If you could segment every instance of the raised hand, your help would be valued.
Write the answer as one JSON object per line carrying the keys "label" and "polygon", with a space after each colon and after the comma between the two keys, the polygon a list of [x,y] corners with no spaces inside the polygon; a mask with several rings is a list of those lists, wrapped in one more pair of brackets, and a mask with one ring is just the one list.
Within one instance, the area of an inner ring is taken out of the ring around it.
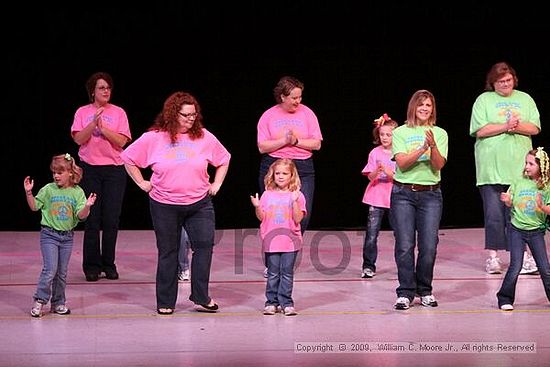
{"label": "raised hand", "polygon": [[94,205],[95,201],[96,201],[97,195],[94,193],[90,193],[89,197],[88,197],[85,205],[90,206]]}
{"label": "raised hand", "polygon": [[260,203],[259,194],[257,193],[256,192],[255,196],[250,195],[251,202],[254,207],[259,207]]}
{"label": "raised hand", "polygon": [[34,185],[34,181],[29,177],[31,176],[26,176],[24,179],[24,187],[25,191],[31,191]]}

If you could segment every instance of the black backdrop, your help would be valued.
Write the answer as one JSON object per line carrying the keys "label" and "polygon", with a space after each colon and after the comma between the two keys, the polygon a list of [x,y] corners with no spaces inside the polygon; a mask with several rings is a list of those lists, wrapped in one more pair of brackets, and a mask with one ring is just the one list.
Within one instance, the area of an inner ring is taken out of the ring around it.
{"label": "black backdrop", "polygon": [[[40,216],[27,208],[22,184],[25,174],[34,177],[36,190],[52,179],[48,167],[52,155],[67,152],[77,156],[77,145],[71,141],[69,131],[75,109],[88,101],[83,83],[92,72],[103,70],[113,75],[115,83],[112,102],[127,110],[134,139],[141,135],[150,125],[168,95],[177,90],[187,90],[196,95],[202,106],[206,125],[233,154],[228,176],[215,201],[218,228],[246,228],[258,226],[248,196],[256,191],[259,156],[256,146],[256,125],[261,112],[273,105],[272,88],[281,75],[294,75],[305,83],[303,102],[317,112],[324,138],[322,149],[315,154],[316,190],[311,229],[364,228],[367,208],[360,202],[368,179],[360,175],[370,150],[372,121],[385,112],[402,124],[410,96],[416,89],[429,89],[437,96],[438,124],[449,132],[449,160],[442,172],[444,197],[443,227],[481,227],[482,211],[475,180],[473,140],[468,134],[471,104],[482,91],[487,70],[494,62],[509,61],[519,74],[519,89],[533,95],[541,113],[543,132],[534,138],[534,145],[546,145],[545,117],[550,104],[548,40],[548,25],[542,10],[523,4],[521,10],[464,3],[437,8],[412,5],[385,5],[363,2],[359,5],[319,1],[310,4],[278,2],[267,5],[254,1],[218,5],[183,2],[169,6],[151,5],[79,11],[69,8],[22,9],[6,16],[12,19],[1,26],[7,64],[3,78],[4,95],[2,160],[4,168],[3,192],[7,200],[0,230],[36,230]],[[147,197],[129,180],[121,222],[121,229],[151,229]]]}

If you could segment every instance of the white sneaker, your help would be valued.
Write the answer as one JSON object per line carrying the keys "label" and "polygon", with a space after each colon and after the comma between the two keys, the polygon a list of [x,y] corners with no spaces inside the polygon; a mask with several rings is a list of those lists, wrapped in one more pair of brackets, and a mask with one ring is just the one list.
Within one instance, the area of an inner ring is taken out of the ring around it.
{"label": "white sneaker", "polygon": [[524,257],[522,268],[520,272],[520,274],[534,274],[538,272],[538,267],[537,269],[536,263],[532,255],[525,254]]}
{"label": "white sneaker", "polygon": [[293,316],[297,315],[297,313],[294,308],[295,307],[289,306],[288,306],[284,308],[283,312],[285,316]]}
{"label": "white sneaker", "polygon": [[501,274],[502,272],[502,265],[501,267],[502,261],[497,257],[489,257],[486,261],[486,272],[489,274]]}
{"label": "white sneaker", "polygon": [[49,311],[60,315],[68,315],[71,313],[70,309],[65,306],[67,305],[58,305],[56,306]]}
{"label": "white sneaker", "polygon": [[189,281],[190,279],[190,273],[188,268],[187,270],[183,271],[178,274],[178,280],[181,281]]}
{"label": "white sneaker", "polygon": [[37,301],[34,301],[33,305],[30,312],[32,317],[41,317],[42,315],[43,304]]}
{"label": "white sneaker", "polygon": [[394,308],[398,310],[404,310],[409,309],[410,305],[410,300],[406,297],[398,297],[394,305]]}
{"label": "white sneaker", "polygon": [[425,296],[422,296],[421,299],[421,303],[423,306],[430,307],[437,307],[438,305],[438,303],[433,295],[429,295]]}
{"label": "white sneaker", "polygon": [[275,315],[277,311],[277,307],[273,305],[269,305],[265,306],[263,313],[265,315]]}
{"label": "white sneaker", "polygon": [[512,311],[514,309],[513,305],[509,304],[505,304],[501,306],[500,305],[500,309],[504,311]]}
{"label": "white sneaker", "polygon": [[366,269],[363,269],[361,278],[373,278],[376,274],[373,270],[369,268],[364,268]]}

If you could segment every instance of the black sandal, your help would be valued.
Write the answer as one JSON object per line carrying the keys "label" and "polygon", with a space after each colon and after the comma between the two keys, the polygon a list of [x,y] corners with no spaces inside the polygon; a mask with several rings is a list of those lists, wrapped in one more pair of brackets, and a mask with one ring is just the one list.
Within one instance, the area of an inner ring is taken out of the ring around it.
{"label": "black sandal", "polygon": [[170,308],[158,308],[157,311],[158,314],[161,315],[170,315],[174,313],[174,309]]}
{"label": "black sandal", "polygon": [[216,312],[219,308],[218,304],[214,303],[212,304],[214,305],[202,304],[196,304],[196,311],[201,312],[208,312],[212,313]]}

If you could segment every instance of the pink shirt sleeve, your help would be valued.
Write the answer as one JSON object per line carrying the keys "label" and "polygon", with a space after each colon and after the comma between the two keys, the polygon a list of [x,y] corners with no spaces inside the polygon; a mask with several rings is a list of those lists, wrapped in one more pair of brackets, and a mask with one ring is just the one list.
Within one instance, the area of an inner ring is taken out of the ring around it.
{"label": "pink shirt sleeve", "polygon": [[[260,199],[260,206],[264,214],[264,219],[260,225],[260,235],[264,252],[289,252],[301,250],[303,241],[300,228],[300,224],[296,224],[293,219],[293,207],[292,193],[269,190],[265,190]],[[304,195],[300,192],[298,200],[298,205],[303,212],[307,214]]]}
{"label": "pink shirt sleeve", "polygon": [[141,168],[150,167],[152,171],[151,181],[152,189],[149,193],[151,198],[161,203],[187,205],[197,202],[206,196],[210,187],[210,178],[207,170],[209,165],[216,167],[229,164],[231,155],[213,134],[204,129],[204,135],[202,139],[190,140],[187,134],[180,134],[176,143],[172,145],[168,133],[152,131],[145,133],[125,149],[121,156],[125,163],[133,164]]}
{"label": "pink shirt sleeve", "polygon": [[[120,157],[123,148],[113,144],[101,134],[100,130],[96,128],[93,132],[91,138],[79,147],[79,156],[82,161],[92,165],[122,165],[123,163]],[[125,111],[121,108],[112,104],[107,104],[102,115],[103,123],[110,129],[125,136],[131,140],[131,136],[128,119]],[[82,130],[93,121],[97,108],[91,104],[77,108],[71,128],[71,134]]]}
{"label": "pink shirt sleeve", "polygon": [[[285,111],[278,105],[273,106],[262,114],[257,126],[257,143],[269,140],[275,140],[284,136],[288,130],[293,130],[298,139],[316,139],[323,140],[318,120],[314,112],[307,106],[300,104],[295,113],[289,113]],[[286,146],[268,154],[276,158],[306,159],[312,157],[312,151],[294,146]]]}

